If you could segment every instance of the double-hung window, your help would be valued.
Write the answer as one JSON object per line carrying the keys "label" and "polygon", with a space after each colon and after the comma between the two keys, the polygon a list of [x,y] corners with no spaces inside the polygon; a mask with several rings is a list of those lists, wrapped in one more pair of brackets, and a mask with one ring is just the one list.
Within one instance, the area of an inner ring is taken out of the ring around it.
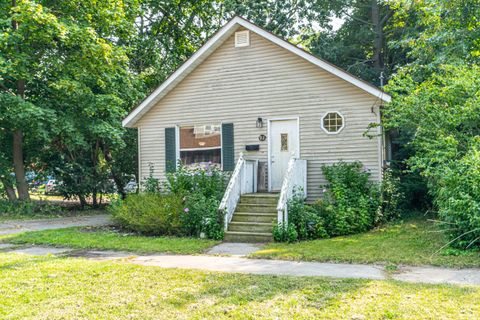
{"label": "double-hung window", "polygon": [[180,158],[183,164],[187,166],[210,165],[221,167],[222,156],[221,139],[221,125],[211,124],[207,124],[205,125],[181,126],[179,131],[180,153]]}

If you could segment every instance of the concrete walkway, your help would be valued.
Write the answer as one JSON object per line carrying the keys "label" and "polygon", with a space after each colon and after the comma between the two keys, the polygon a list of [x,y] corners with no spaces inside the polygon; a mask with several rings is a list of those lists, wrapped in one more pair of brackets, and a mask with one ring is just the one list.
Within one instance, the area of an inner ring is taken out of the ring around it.
{"label": "concrete walkway", "polygon": [[186,255],[163,255],[159,254],[147,255],[138,255],[134,253],[113,251],[81,251],[64,248],[40,247],[27,247],[6,249],[10,252],[37,255],[65,255],[103,261],[108,260],[119,260],[145,266],[153,266],[165,268],[175,268],[192,269],[233,273],[240,273],[266,275],[293,276],[317,276],[339,278],[349,278],[379,280],[386,280],[391,279],[414,283],[470,285],[480,286],[480,269],[453,269],[429,267],[400,267],[393,275],[386,272],[383,266],[373,265],[306,262],[300,262],[258,259],[250,259],[239,257],[231,257],[202,255],[198,256]]}
{"label": "concrete walkway", "polygon": [[0,235],[12,234],[30,231],[35,231],[73,227],[94,226],[100,226],[107,225],[111,223],[109,215],[93,215],[91,216],[79,216],[48,219],[32,220],[13,220],[0,223]]}

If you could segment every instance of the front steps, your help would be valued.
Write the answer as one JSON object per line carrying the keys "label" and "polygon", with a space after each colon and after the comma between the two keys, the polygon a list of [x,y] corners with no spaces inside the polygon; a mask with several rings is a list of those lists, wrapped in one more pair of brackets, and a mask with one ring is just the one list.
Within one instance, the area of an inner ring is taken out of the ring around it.
{"label": "front steps", "polygon": [[259,193],[242,195],[228,227],[228,231],[226,231],[224,241],[229,242],[268,242],[273,241],[272,230],[273,221],[275,221],[277,217],[277,213],[276,208],[278,200],[278,194]]}

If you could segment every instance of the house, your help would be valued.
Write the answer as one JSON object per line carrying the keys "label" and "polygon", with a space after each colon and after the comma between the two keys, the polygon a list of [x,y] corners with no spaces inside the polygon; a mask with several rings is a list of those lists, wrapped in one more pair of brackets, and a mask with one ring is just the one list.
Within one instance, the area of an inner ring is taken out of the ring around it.
{"label": "house", "polygon": [[210,162],[227,171],[234,171],[222,205],[227,212],[226,228],[231,220],[241,194],[263,191],[280,192],[276,210],[280,221],[287,219],[285,204],[294,188],[301,188],[311,200],[321,197],[323,181],[321,166],[340,161],[361,161],[374,179],[381,180],[384,154],[384,144],[379,126],[375,130],[373,138],[364,135],[370,124],[380,122],[380,107],[385,102],[389,102],[391,97],[378,88],[323,60],[318,58],[240,17],[235,17],[219,30],[186,62],[124,119],[123,126],[138,129],[139,156],[139,177],[146,178],[152,164],[156,178],[164,179],[166,172],[175,171],[177,159],[188,165]]}

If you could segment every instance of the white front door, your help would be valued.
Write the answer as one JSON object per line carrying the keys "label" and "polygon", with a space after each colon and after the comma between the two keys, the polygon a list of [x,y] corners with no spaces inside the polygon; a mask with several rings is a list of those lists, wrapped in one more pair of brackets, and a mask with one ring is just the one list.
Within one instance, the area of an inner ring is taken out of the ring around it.
{"label": "white front door", "polygon": [[270,191],[278,191],[281,189],[284,176],[287,169],[289,160],[293,153],[298,157],[299,149],[298,140],[298,122],[296,118],[291,120],[272,120],[270,123],[270,135],[269,139],[270,147],[270,172],[271,182]]}

